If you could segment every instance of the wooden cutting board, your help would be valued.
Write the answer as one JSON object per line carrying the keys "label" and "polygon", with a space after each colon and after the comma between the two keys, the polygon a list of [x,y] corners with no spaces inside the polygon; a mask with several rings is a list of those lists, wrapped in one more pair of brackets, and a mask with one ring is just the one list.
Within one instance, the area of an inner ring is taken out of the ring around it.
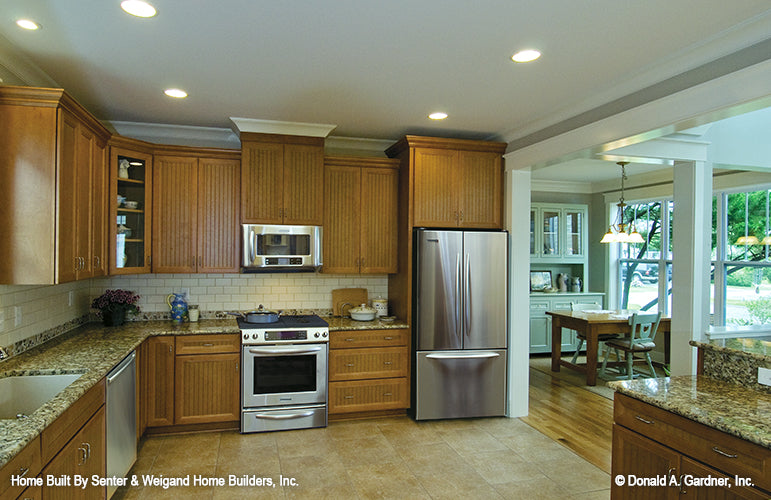
{"label": "wooden cutting board", "polygon": [[345,305],[344,309],[347,312],[350,307],[357,307],[361,304],[368,304],[368,293],[366,288],[347,288],[345,289],[332,289],[333,316],[340,316],[340,305],[347,303],[351,304],[351,306]]}

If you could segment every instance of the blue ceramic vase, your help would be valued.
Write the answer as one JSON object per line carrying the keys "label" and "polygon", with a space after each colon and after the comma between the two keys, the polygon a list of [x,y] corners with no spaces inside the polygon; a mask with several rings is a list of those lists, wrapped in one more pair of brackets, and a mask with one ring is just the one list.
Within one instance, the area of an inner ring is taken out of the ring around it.
{"label": "blue ceramic vase", "polygon": [[174,323],[182,323],[188,315],[188,307],[183,294],[173,293],[167,296],[167,303],[170,308],[171,318]]}

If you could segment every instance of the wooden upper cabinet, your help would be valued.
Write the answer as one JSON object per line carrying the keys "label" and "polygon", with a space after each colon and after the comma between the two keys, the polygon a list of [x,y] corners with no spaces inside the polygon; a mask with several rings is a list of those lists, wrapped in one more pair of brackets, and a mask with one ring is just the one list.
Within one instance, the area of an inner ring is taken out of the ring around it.
{"label": "wooden upper cabinet", "polygon": [[339,157],[327,157],[325,161],[324,198],[324,261],[323,272],[336,274],[357,273],[381,274],[397,272],[396,235],[398,207],[398,161],[379,158]]}
{"label": "wooden upper cabinet", "polygon": [[[408,197],[412,212],[410,227],[465,228],[481,228],[498,229],[502,227],[503,164],[502,155],[507,144],[496,142],[444,139],[413,136],[407,136],[386,151],[389,156],[406,158],[404,169],[412,178]],[[405,151],[409,151],[409,155],[405,156]]]}
{"label": "wooden upper cabinet", "polygon": [[0,171],[0,232],[3,236],[0,241],[0,284],[56,284],[99,275],[100,258],[103,254],[104,223],[100,227],[95,217],[100,217],[100,197],[104,195],[104,186],[101,182],[104,167],[103,146],[111,135],[105,127],[62,90],[27,87],[0,86]]}
{"label": "wooden upper cabinet", "polygon": [[107,237],[108,231],[108,196],[109,192],[108,177],[108,150],[106,141],[96,137],[95,138],[92,150],[93,157],[91,201],[91,218],[92,264],[91,268],[93,277],[99,277],[108,275]]}
{"label": "wooden upper cabinet", "polygon": [[241,136],[242,146],[241,183],[241,219],[242,223],[272,224],[322,225],[323,216],[323,183],[324,179],[323,166],[323,138],[290,136],[267,134],[243,133]]}
{"label": "wooden upper cabinet", "polygon": [[155,155],[153,177],[153,271],[159,273],[238,272],[238,249],[239,213],[238,182],[240,178],[240,161],[234,158],[219,158],[182,155],[178,156]]}
{"label": "wooden upper cabinet", "polygon": [[240,161],[232,159],[199,158],[198,163],[198,251],[199,261],[197,267],[198,273],[222,273],[239,271],[239,209]]}

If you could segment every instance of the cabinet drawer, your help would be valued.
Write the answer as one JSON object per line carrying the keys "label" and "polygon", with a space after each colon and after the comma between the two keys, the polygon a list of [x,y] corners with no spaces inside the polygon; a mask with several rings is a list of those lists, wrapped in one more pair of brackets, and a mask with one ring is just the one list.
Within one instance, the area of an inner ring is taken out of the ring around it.
{"label": "cabinet drawer", "polygon": [[22,476],[25,478],[32,478],[38,475],[42,466],[41,462],[40,443],[39,438],[35,438],[0,470],[0,498],[4,499],[9,498],[15,498],[24,490],[24,486],[11,486],[11,476]]}
{"label": "cabinet drawer", "polygon": [[105,379],[103,378],[74,403],[59,417],[41,432],[41,448],[42,460],[45,464],[58,453],[62,448],[105,402]]}
{"label": "cabinet drawer", "polygon": [[366,330],[344,331],[336,331],[330,332],[330,349],[338,349],[368,347],[379,347],[406,346],[408,343],[408,329],[390,329],[388,330]]}
{"label": "cabinet drawer", "polygon": [[179,336],[174,339],[176,343],[175,347],[177,355],[201,354],[226,353],[240,352],[240,336],[237,334],[216,334],[212,335],[191,335]]}
{"label": "cabinet drawer", "polygon": [[531,314],[541,314],[546,311],[550,310],[550,302],[546,301],[540,301],[536,302],[531,300],[530,305],[530,310]]}
{"label": "cabinet drawer", "polygon": [[409,405],[408,382],[406,378],[387,379],[344,382],[329,382],[329,414],[407,408]]}
{"label": "cabinet drawer", "polygon": [[406,377],[408,364],[408,352],[406,347],[390,347],[388,348],[375,348],[332,350],[329,354],[329,381],[335,381],[395,377]]}
{"label": "cabinet drawer", "polygon": [[771,491],[771,450],[749,442],[619,393],[615,393],[614,418],[615,422],[722,471],[728,474],[752,478],[756,487]]}

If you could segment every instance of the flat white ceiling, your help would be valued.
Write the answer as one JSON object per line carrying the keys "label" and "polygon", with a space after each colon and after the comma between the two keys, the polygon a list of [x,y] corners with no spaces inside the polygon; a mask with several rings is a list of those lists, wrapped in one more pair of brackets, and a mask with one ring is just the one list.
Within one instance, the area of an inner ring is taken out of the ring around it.
{"label": "flat white ceiling", "polygon": [[[610,0],[475,1],[433,0],[376,2],[357,0],[227,1],[153,0],[159,14],[153,19],[136,19],[121,11],[118,0],[4,0],[0,9],[0,35],[102,120],[229,128],[229,117],[336,124],[335,136],[395,139],[406,133],[473,138],[515,138],[767,39],[771,17],[768,0],[648,0],[641,2]],[[545,54],[539,61],[525,65],[512,63],[509,58],[517,49],[536,47]],[[43,26],[37,33],[20,30],[13,24],[18,17],[32,18]],[[172,85],[189,91],[187,100],[170,100],[161,92]],[[442,123],[427,120],[427,113],[443,109],[451,116]]]}

